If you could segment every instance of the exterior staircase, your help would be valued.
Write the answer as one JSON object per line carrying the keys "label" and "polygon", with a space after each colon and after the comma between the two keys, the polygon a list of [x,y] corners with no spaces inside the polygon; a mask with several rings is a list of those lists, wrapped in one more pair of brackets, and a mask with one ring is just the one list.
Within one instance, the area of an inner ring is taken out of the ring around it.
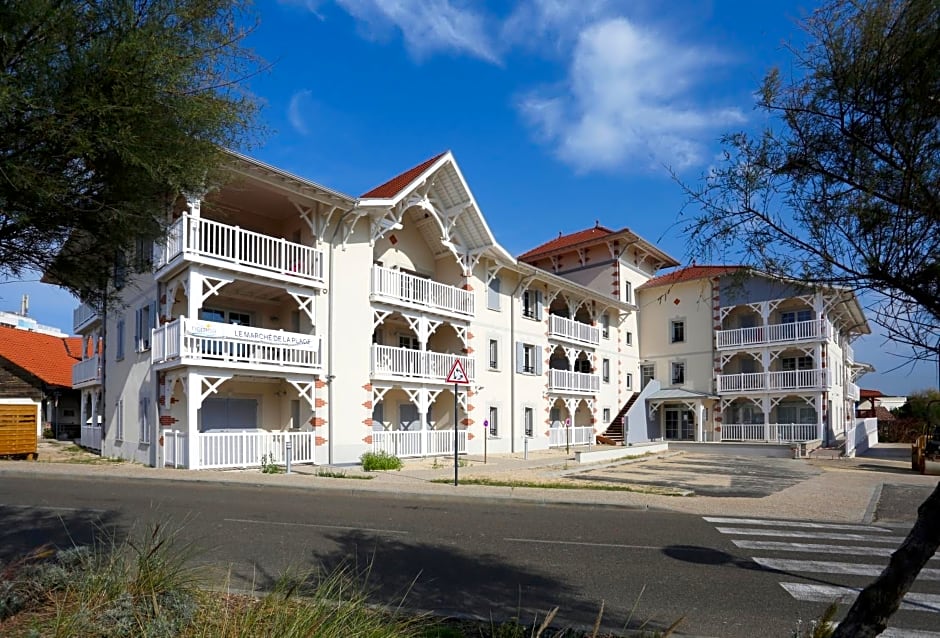
{"label": "exterior staircase", "polygon": [[611,422],[603,434],[597,435],[596,439],[598,444],[623,446],[625,443],[625,434],[624,425],[627,414],[639,397],[640,393],[634,392],[626,403]]}

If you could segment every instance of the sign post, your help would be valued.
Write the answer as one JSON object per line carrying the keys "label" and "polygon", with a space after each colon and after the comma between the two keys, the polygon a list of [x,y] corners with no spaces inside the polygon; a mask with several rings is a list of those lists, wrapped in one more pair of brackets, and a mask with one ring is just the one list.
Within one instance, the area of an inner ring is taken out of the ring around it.
{"label": "sign post", "polygon": [[454,383],[454,485],[458,486],[458,470],[459,466],[458,455],[459,442],[458,399],[459,385],[469,385],[470,382],[467,376],[459,358],[455,358],[454,363],[445,381],[445,383]]}
{"label": "sign post", "polygon": [[483,421],[484,431],[484,464],[488,463],[487,462],[487,443],[489,436],[489,423],[488,419]]}
{"label": "sign post", "polygon": [[567,417],[565,422],[566,440],[566,454],[570,454],[570,433],[571,417]]}

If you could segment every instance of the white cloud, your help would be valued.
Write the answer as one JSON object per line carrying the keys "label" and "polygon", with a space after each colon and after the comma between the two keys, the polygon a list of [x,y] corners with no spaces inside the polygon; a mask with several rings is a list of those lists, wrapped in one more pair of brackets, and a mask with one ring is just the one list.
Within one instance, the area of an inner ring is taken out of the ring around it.
{"label": "white cloud", "polygon": [[521,0],[503,23],[501,31],[505,42],[530,50],[544,52],[546,45],[550,45],[556,52],[569,48],[576,39],[583,28],[603,18],[610,16],[616,9],[612,0],[582,0],[576,3],[569,0]]}
{"label": "white cloud", "polygon": [[305,111],[309,110],[310,100],[312,94],[310,90],[302,90],[295,93],[290,99],[287,111],[288,121],[297,133],[305,136],[309,134],[309,129],[305,117]]}
{"label": "white cloud", "polygon": [[624,18],[612,18],[597,23],[583,30],[578,38],[564,85],[532,92],[521,99],[518,106],[526,119],[562,160],[583,171],[620,169],[630,167],[646,168],[664,163],[679,169],[701,163],[705,152],[704,140],[725,125],[743,121],[743,114],[736,108],[703,107],[695,103],[693,88],[704,81],[710,69],[722,63],[718,56],[707,50],[676,45],[648,30],[644,30]]}
{"label": "white cloud", "polygon": [[485,14],[474,10],[474,3],[464,0],[335,0],[339,5],[351,15],[369,28],[368,36],[377,37],[388,28],[395,28],[399,30],[410,53],[417,59],[422,59],[434,53],[443,52],[466,54],[497,64],[499,60],[495,44],[488,33],[489,29]]}

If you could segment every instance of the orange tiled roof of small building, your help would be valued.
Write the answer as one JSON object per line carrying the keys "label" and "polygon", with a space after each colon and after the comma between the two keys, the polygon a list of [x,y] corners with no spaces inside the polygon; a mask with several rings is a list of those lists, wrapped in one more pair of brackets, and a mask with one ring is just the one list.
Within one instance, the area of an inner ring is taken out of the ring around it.
{"label": "orange tiled roof of small building", "polygon": [[885,396],[881,391],[870,389],[860,389],[859,394],[861,399],[875,398],[879,398]]}
{"label": "orange tiled roof of small building", "polygon": [[60,337],[3,326],[0,326],[0,357],[6,359],[18,367],[34,375],[49,385],[72,387],[72,367],[80,358],[82,343],[81,337]]}
{"label": "orange tiled roof of small building", "polygon": [[446,152],[437,155],[377,186],[362,195],[361,198],[372,198],[383,199],[392,198],[413,181],[422,173],[438,160],[446,154]]}
{"label": "orange tiled roof of small building", "polygon": [[705,266],[691,265],[666,274],[655,277],[638,287],[638,289],[642,289],[675,284],[688,281],[693,281],[699,279],[716,277],[735,272],[743,268],[742,266],[736,266],[724,265],[720,266],[712,265]]}
{"label": "orange tiled roof of small building", "polygon": [[620,231],[614,231],[598,224],[597,223],[594,227],[559,236],[518,256],[519,260],[527,261],[532,260],[542,255],[613,234]]}

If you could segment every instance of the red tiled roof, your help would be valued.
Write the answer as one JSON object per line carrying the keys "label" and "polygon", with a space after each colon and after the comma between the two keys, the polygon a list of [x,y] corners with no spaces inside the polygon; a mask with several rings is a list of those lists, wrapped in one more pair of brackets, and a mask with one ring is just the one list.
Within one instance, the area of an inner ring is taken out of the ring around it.
{"label": "red tiled roof", "polygon": [[860,389],[859,394],[861,399],[876,398],[883,397],[884,395],[881,391],[868,389]]}
{"label": "red tiled roof", "polygon": [[713,265],[705,266],[691,265],[676,270],[666,274],[655,277],[638,287],[638,289],[642,289],[675,284],[705,278],[712,278],[735,272],[743,268],[742,266],[733,266],[727,265],[717,266]]}
{"label": "red tiled roof", "polygon": [[414,167],[394,177],[393,178],[361,195],[361,198],[372,198],[383,199],[392,198],[413,181],[422,173],[438,160],[446,154],[446,152],[437,155]]}
{"label": "red tiled roof", "polygon": [[615,231],[597,224],[595,226],[587,229],[578,231],[565,235],[559,234],[558,237],[519,255],[518,259],[525,261],[533,260],[539,256],[572,246],[610,235],[620,231]]}
{"label": "red tiled roof", "polygon": [[72,367],[80,358],[82,339],[78,337],[60,337],[13,328],[0,326],[0,357],[9,361],[18,367],[34,375],[49,385],[72,387]]}

